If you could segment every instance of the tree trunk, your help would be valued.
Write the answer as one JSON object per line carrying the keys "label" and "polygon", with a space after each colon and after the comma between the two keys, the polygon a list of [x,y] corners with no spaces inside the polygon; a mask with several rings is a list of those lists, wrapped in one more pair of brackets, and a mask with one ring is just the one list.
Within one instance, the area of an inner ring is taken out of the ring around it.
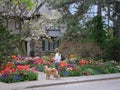
{"label": "tree trunk", "polygon": [[97,15],[100,16],[101,16],[101,11],[102,5],[100,4],[102,4],[101,0],[98,0],[98,10]]}
{"label": "tree trunk", "polygon": [[113,36],[116,37],[120,37],[120,1],[116,1],[115,4],[115,12],[114,21],[114,25]]}
{"label": "tree trunk", "polygon": [[119,40],[120,36],[120,1],[115,1],[114,6],[114,11],[115,11],[114,15],[114,19],[113,24],[114,22],[113,31],[113,36],[116,40],[115,39],[116,42],[113,49],[114,54],[113,55],[113,59],[118,62],[120,62],[120,48],[119,43],[120,45],[119,41],[120,43],[120,38]]}
{"label": "tree trunk", "polygon": [[109,27],[110,21],[110,2],[107,0],[106,1],[107,7],[108,11],[107,11],[108,23],[108,32],[110,32],[110,25]]}
{"label": "tree trunk", "polygon": [[27,56],[26,52],[25,41],[23,41],[19,42],[21,41],[15,43],[15,44],[18,50],[20,56]]}

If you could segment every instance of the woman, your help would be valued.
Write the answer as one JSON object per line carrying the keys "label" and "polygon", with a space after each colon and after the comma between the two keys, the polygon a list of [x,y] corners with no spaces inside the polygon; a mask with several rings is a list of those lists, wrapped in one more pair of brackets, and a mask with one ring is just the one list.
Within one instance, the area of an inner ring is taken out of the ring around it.
{"label": "woman", "polygon": [[58,71],[59,68],[59,65],[61,60],[61,56],[60,52],[58,48],[56,48],[55,51],[56,52],[55,57],[55,67]]}

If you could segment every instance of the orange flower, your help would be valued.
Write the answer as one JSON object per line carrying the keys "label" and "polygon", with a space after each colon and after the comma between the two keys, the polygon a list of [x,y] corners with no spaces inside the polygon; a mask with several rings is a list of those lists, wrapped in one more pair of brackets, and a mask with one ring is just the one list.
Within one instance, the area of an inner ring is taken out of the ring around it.
{"label": "orange flower", "polygon": [[60,64],[61,67],[66,67],[67,65],[67,63],[63,61],[61,61]]}
{"label": "orange flower", "polygon": [[18,60],[18,57],[15,55],[10,56],[13,58],[11,59]]}
{"label": "orange flower", "polygon": [[79,61],[79,65],[82,65],[89,64],[89,62],[83,59]]}
{"label": "orange flower", "polygon": [[13,67],[14,65],[14,64],[10,62],[11,63],[8,63],[4,66],[9,67]]}

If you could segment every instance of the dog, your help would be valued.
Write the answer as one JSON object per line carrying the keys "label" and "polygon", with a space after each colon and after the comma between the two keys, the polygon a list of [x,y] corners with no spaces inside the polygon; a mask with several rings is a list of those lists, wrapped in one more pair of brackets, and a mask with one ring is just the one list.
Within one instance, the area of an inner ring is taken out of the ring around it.
{"label": "dog", "polygon": [[49,68],[49,67],[45,65],[44,68],[44,70],[46,74],[46,79],[50,79],[51,74],[53,76],[55,77],[53,78],[59,79],[60,77],[59,73],[58,73],[57,69],[53,68]]}

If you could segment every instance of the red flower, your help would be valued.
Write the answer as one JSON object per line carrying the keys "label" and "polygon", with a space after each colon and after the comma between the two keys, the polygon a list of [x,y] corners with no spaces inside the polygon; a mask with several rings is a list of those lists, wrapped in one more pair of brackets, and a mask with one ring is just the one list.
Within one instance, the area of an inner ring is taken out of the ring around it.
{"label": "red flower", "polygon": [[78,68],[74,67],[76,68],[74,68],[71,70],[78,71]]}
{"label": "red flower", "polygon": [[21,66],[23,65],[18,65],[17,68],[19,70],[27,70],[30,66],[29,65]]}
{"label": "red flower", "polygon": [[82,65],[89,64],[89,62],[83,59],[79,61],[79,65]]}
{"label": "red flower", "polygon": [[67,65],[67,63],[62,61],[60,63],[61,68],[62,67],[66,67]]}
{"label": "red flower", "polygon": [[2,75],[6,73],[9,74],[11,74],[16,71],[14,68],[8,67],[6,68],[0,72],[1,75],[2,73]]}

